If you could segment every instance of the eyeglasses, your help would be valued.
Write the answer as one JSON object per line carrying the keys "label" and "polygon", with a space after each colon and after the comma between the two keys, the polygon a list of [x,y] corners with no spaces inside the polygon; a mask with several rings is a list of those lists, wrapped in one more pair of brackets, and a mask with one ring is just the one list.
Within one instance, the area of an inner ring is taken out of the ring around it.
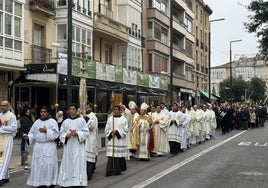
{"label": "eyeglasses", "polygon": [[1,107],[7,106],[9,105],[1,105]]}

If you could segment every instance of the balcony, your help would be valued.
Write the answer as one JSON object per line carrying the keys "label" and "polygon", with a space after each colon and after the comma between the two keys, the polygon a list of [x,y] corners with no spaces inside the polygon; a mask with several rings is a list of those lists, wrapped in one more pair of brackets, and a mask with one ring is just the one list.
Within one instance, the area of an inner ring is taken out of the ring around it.
{"label": "balcony", "polygon": [[110,12],[108,11],[102,11],[100,12],[95,12],[94,15],[94,34],[98,36],[102,36],[102,38],[105,38],[110,41],[115,42],[117,43],[122,42],[124,43],[129,41],[129,28],[125,25],[113,19],[111,14],[107,12]]}
{"label": "balcony", "polygon": [[28,64],[30,63],[39,64],[52,63],[50,62],[52,55],[52,49],[50,49],[43,47],[35,45],[32,45],[32,59],[29,59],[25,60],[26,65],[28,62]]}
{"label": "balcony", "polygon": [[30,4],[30,10],[35,11],[35,12],[43,14],[49,17],[51,17],[55,16],[54,5],[54,1],[52,0],[30,0],[29,6]]}

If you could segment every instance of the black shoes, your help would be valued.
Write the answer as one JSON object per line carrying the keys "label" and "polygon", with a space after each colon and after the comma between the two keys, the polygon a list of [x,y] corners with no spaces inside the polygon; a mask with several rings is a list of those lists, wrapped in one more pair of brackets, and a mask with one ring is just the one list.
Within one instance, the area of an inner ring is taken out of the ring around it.
{"label": "black shoes", "polygon": [[9,183],[9,179],[3,179],[1,180],[0,181],[0,186],[4,185],[5,183]]}

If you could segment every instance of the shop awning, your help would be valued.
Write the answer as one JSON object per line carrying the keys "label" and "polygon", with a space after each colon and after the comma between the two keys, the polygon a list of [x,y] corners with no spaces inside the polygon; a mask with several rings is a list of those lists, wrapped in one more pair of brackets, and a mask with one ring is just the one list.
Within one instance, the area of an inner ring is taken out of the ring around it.
{"label": "shop awning", "polygon": [[[209,93],[208,93],[205,91],[200,91],[201,95],[207,98],[208,100],[209,98]],[[218,100],[216,97],[211,94],[210,95],[210,99],[215,101]]]}

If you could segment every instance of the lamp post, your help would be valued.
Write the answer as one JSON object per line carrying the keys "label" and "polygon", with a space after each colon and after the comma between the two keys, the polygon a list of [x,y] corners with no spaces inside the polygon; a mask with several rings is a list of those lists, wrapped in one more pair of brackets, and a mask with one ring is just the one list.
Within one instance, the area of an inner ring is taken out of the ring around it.
{"label": "lamp post", "polygon": [[67,11],[68,15],[68,24],[67,22],[68,28],[68,35],[67,42],[68,46],[67,53],[67,72],[67,104],[68,108],[69,106],[72,102],[72,6],[73,0],[68,0],[68,7]]}
{"label": "lamp post", "polygon": [[171,10],[170,11],[171,15],[170,13],[170,89],[169,87],[170,95],[170,107],[172,106],[173,102],[173,87],[174,89],[173,84],[173,0],[171,0],[170,3]]}
{"label": "lamp post", "polygon": [[208,82],[209,87],[209,102],[211,102],[211,24],[212,22],[216,22],[225,20],[225,18],[219,18],[221,19],[217,19],[209,20],[209,64],[208,66],[209,70],[208,75],[209,79],[208,77],[209,83]]}
{"label": "lamp post", "polygon": [[230,41],[230,89],[231,101],[231,105],[233,101],[233,97],[232,92],[233,94],[232,89],[232,43],[240,42],[243,40],[240,39],[238,40],[234,40]]}

